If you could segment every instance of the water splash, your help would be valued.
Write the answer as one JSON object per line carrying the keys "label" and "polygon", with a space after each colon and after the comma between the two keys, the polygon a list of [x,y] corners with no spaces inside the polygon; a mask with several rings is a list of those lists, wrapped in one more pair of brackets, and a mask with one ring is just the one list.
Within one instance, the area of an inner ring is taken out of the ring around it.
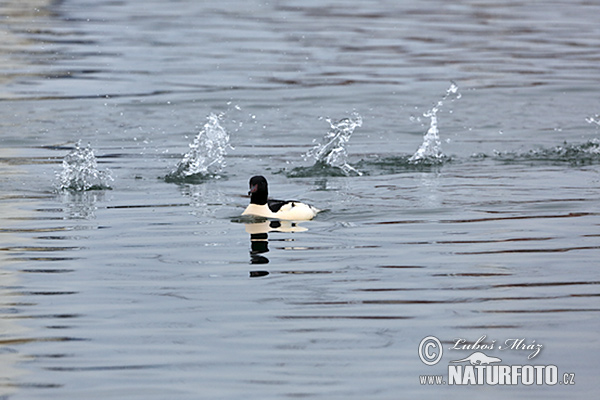
{"label": "water splash", "polygon": [[[539,163],[558,164],[583,165],[600,164],[600,140],[593,139],[585,143],[579,144],[570,144],[565,142],[561,145],[550,148],[544,148],[534,149],[524,152],[506,151],[502,152],[494,151],[494,158],[504,162],[516,162]],[[477,156],[481,159],[481,155],[473,155]]]}
{"label": "water splash", "polygon": [[109,170],[100,171],[97,165],[97,161],[90,144],[82,148],[80,140],[76,145],[74,150],[65,156],[62,163],[63,170],[55,174],[59,182],[57,186],[60,190],[82,191],[111,189],[107,182],[114,181]]}
{"label": "water splash", "polygon": [[373,176],[389,174],[395,174],[407,172],[438,172],[442,164],[429,161],[417,162],[411,162],[411,155],[403,154],[405,155],[390,156],[384,157],[374,156],[363,159],[356,163],[355,166],[366,174]]}
{"label": "water splash", "polygon": [[175,170],[165,177],[168,182],[195,182],[204,180],[210,178],[219,178],[222,171],[226,165],[225,156],[229,148],[232,148],[229,143],[230,139],[229,135],[220,123],[222,116],[212,113],[207,117],[207,121],[193,141],[189,146],[189,150],[179,162]]}
{"label": "water splash", "polygon": [[600,114],[593,115],[595,116],[585,118],[586,122],[590,124],[592,124],[592,123],[597,125],[600,126]]}
{"label": "water splash", "polygon": [[430,120],[430,126],[421,145],[414,154],[410,157],[409,162],[415,164],[442,164],[448,157],[443,153],[439,134],[437,114],[447,99],[453,96],[452,100],[460,99],[462,95],[458,91],[458,86],[452,81],[451,85],[444,96],[439,100],[435,106],[422,115]]}
{"label": "water splash", "polygon": [[362,126],[362,118],[358,113],[354,112],[350,117],[344,118],[334,123],[329,119],[325,120],[330,124],[330,128],[323,138],[322,142],[316,145],[303,156],[305,160],[312,158],[316,161],[315,166],[338,169],[342,171],[344,175],[348,175],[355,174],[360,176],[362,173],[350,165],[347,161],[348,154],[346,146],[352,134],[356,128]]}

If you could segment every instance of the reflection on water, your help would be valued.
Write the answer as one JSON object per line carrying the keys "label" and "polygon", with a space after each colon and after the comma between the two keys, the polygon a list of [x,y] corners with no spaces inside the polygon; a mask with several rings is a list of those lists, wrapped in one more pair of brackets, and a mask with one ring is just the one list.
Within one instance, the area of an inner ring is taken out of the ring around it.
{"label": "reflection on water", "polygon": [[67,219],[76,220],[80,219],[87,220],[96,218],[97,202],[104,200],[104,192],[100,191],[88,192],[61,191],[58,195],[64,205],[64,212]]}
{"label": "reflection on water", "polygon": [[180,192],[189,203],[192,208],[191,214],[200,217],[206,217],[213,216],[221,210],[231,201],[229,197],[212,182],[207,182],[201,185],[195,184],[180,184],[179,187]]}
{"label": "reflection on water", "polygon": [[[33,358],[20,351],[20,345],[38,341],[39,335],[19,322],[23,319],[28,317],[27,308],[36,304],[24,284],[22,277],[24,270],[19,271],[23,261],[38,250],[45,251],[45,249],[32,244],[36,242],[24,238],[18,224],[22,221],[33,217],[30,213],[24,211],[14,202],[13,197],[17,197],[16,193],[10,193],[6,191],[0,197],[0,324],[0,397],[7,398],[17,392],[22,383],[32,379],[21,365]],[[5,176],[9,175],[20,176],[19,171],[12,166],[0,162],[0,175]],[[33,257],[32,262],[39,261]]]}
{"label": "reflection on water", "polygon": [[[2,17],[2,27],[0,27],[0,33],[2,33],[2,40],[0,43],[0,59],[3,70],[0,76],[0,84],[8,84],[15,80],[28,75],[28,62],[19,56],[23,48],[29,48],[32,52],[36,51],[34,46],[40,42],[34,39],[29,35],[23,35],[23,33],[35,26],[35,22],[39,22],[44,20],[52,13],[48,7],[50,0],[24,0],[22,1],[4,1],[0,3],[0,14]],[[1,90],[0,94],[5,94]]]}
{"label": "reflection on water", "polygon": [[[269,259],[264,254],[269,253],[269,233],[288,233],[305,232],[309,229],[303,226],[299,226],[297,222],[281,220],[270,220],[266,221],[261,221],[244,223],[246,232],[250,234],[250,260],[251,264],[265,264],[269,263]],[[254,277],[269,275],[267,271],[251,271],[249,276]],[[292,239],[284,239],[287,241]]]}
{"label": "reflection on water", "polygon": [[[25,1],[0,1],[0,65],[0,153],[0,396],[12,399],[177,399],[254,397],[268,400],[292,398],[345,399],[470,397],[595,398],[598,344],[599,157],[597,93],[600,4],[583,0],[557,0],[552,8],[533,2],[433,2],[304,0],[200,2],[130,1]],[[428,334],[447,339],[485,334],[493,338],[525,337],[544,344],[544,362],[577,374],[575,387],[455,388],[418,386],[417,374],[428,373],[416,355],[418,342]],[[248,202],[238,194],[252,174],[277,173],[278,192],[324,205],[329,211],[304,225],[275,221],[230,222]],[[56,144],[81,141],[94,143],[100,166],[115,172],[114,190],[76,193],[54,191],[53,178],[68,148]],[[464,96],[449,109],[447,104],[415,125],[409,115],[429,109],[452,79],[456,80]],[[333,122],[321,145],[312,150],[314,166],[298,169],[311,138],[323,136],[322,115],[343,115],[353,109],[362,116]],[[232,133],[225,171],[221,171],[224,152],[204,154],[201,143],[226,143],[226,131]],[[205,115],[217,115],[224,104],[243,106],[243,116],[204,120]],[[200,172],[198,179],[164,182],[179,159],[184,173]],[[420,143],[427,145],[416,155],[447,156],[438,162],[413,164],[411,157]],[[184,160],[177,152],[200,132]]]}
{"label": "reflection on water", "polygon": [[[0,279],[1,283],[0,288],[0,396],[4,397],[14,393],[17,389],[16,383],[25,376],[25,371],[19,367],[19,364],[28,359],[14,347],[23,342],[28,335],[28,330],[18,324],[18,319],[14,317],[20,313],[19,309],[23,307],[23,298],[14,288],[19,287],[18,273],[4,268],[8,263],[7,257],[10,253],[10,249],[0,249]],[[2,243],[8,243],[7,233],[2,233],[0,236]],[[8,212],[6,208],[0,206],[0,212]]]}

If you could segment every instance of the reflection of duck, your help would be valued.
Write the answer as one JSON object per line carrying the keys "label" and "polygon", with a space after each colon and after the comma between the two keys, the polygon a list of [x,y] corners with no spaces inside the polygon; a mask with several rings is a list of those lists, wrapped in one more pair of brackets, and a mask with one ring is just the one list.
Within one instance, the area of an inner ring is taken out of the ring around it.
{"label": "reflection of duck", "polygon": [[[245,223],[245,231],[250,234],[251,248],[250,252],[251,264],[264,264],[269,263],[269,259],[261,254],[269,253],[268,242],[268,232],[302,232],[307,231],[307,228],[299,226],[294,222],[290,221],[282,221],[275,220],[271,221],[265,221],[253,223]],[[258,275],[254,275],[252,271],[250,276],[260,276]]]}
{"label": "reflection of duck", "polygon": [[283,220],[309,220],[315,217],[320,210],[310,205],[296,201],[287,201],[268,199],[268,187],[267,180],[262,176],[255,176],[250,179],[249,185],[250,189],[249,193],[251,196],[250,204],[241,215],[250,215],[268,218],[273,218]]}
{"label": "reflection of duck", "polygon": [[269,252],[268,243],[268,233],[253,233],[250,238],[251,242],[250,258],[252,264],[265,264],[269,263],[269,259],[261,255],[262,254]]}
{"label": "reflection of duck", "polygon": [[304,232],[308,230],[307,228],[300,226],[294,222],[290,221],[262,221],[264,222],[248,223],[245,224],[245,228],[246,232],[252,235],[265,234],[271,232]]}

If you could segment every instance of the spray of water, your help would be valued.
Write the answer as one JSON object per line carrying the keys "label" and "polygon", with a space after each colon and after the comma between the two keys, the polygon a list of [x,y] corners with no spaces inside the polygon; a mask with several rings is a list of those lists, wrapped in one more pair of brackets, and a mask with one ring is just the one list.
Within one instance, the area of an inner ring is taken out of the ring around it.
{"label": "spray of water", "polygon": [[431,164],[437,164],[441,163],[447,158],[442,151],[441,141],[439,135],[437,114],[440,110],[446,100],[453,96],[452,100],[456,99],[460,99],[461,95],[458,91],[458,87],[453,81],[451,85],[444,96],[439,100],[435,106],[422,115],[425,117],[430,118],[430,126],[421,145],[414,154],[410,157],[409,162],[413,164],[420,164],[424,163]]}
{"label": "spray of water", "polygon": [[57,187],[62,190],[81,191],[111,189],[107,182],[114,181],[109,170],[98,170],[97,161],[93,151],[89,144],[83,148],[80,141],[75,147],[76,148],[64,157],[62,164],[62,171],[56,173],[58,181]]}
{"label": "spray of water", "polygon": [[189,150],[178,163],[176,170],[167,176],[168,180],[185,180],[191,177],[218,177],[221,172],[226,165],[225,158],[227,151],[231,147],[229,143],[230,138],[228,133],[220,124],[221,115],[212,113],[207,117],[207,121],[193,141],[189,146]]}
{"label": "spray of water", "polygon": [[334,123],[329,119],[326,120],[330,124],[330,128],[323,138],[322,142],[316,145],[312,148],[304,155],[304,159],[314,159],[317,164],[341,169],[347,175],[355,174],[362,175],[362,173],[350,165],[347,161],[348,154],[346,146],[352,134],[356,128],[362,126],[362,118],[356,111],[351,117],[345,118]]}
{"label": "spray of water", "polygon": [[[586,165],[598,164],[600,161],[600,140],[593,139],[585,143],[579,144],[571,144],[566,142],[561,145],[550,148],[544,148],[532,149],[525,152],[511,151],[503,151],[505,152],[494,151],[493,157],[504,162],[516,162],[539,163],[557,164]],[[481,155],[475,155],[481,158]]]}
{"label": "spray of water", "polygon": [[590,124],[592,124],[592,123],[597,125],[600,126],[600,114],[593,115],[595,116],[585,118],[586,122]]}

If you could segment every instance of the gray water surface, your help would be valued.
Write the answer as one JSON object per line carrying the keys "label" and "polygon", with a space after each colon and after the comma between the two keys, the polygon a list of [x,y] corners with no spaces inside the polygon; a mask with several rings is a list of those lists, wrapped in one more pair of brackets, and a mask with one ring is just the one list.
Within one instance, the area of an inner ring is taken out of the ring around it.
{"label": "gray water surface", "polygon": [[[598,391],[599,350],[600,102],[600,5],[595,2],[401,1],[147,1],[27,0],[0,3],[0,397],[8,399],[271,399],[294,398],[341,399],[461,398],[596,398]],[[503,359],[503,365],[557,365],[559,377],[572,372],[575,385],[420,385],[421,375],[447,375],[448,362],[469,356],[473,351],[450,349],[458,338],[474,342],[483,336],[497,347],[484,353]],[[247,203],[248,179],[256,173],[268,177],[272,196],[306,201],[326,210],[314,220],[291,225],[252,224],[238,218]],[[213,112],[232,139],[222,172],[195,182],[166,180]],[[330,123],[358,113],[363,119],[347,144],[348,162],[363,175],[318,170],[303,155],[324,137]],[[79,192],[57,189],[63,159],[80,142],[93,148],[100,170],[110,172],[109,188]],[[424,114],[440,101],[453,81],[462,96],[445,100],[437,115],[444,162],[416,166],[407,161],[422,143],[431,121]],[[428,335],[440,338],[445,352],[441,363],[429,367],[419,359],[419,342]],[[544,346],[532,360],[530,350],[501,351],[498,346],[513,338]],[[251,240],[251,232],[267,233],[268,240]]]}

